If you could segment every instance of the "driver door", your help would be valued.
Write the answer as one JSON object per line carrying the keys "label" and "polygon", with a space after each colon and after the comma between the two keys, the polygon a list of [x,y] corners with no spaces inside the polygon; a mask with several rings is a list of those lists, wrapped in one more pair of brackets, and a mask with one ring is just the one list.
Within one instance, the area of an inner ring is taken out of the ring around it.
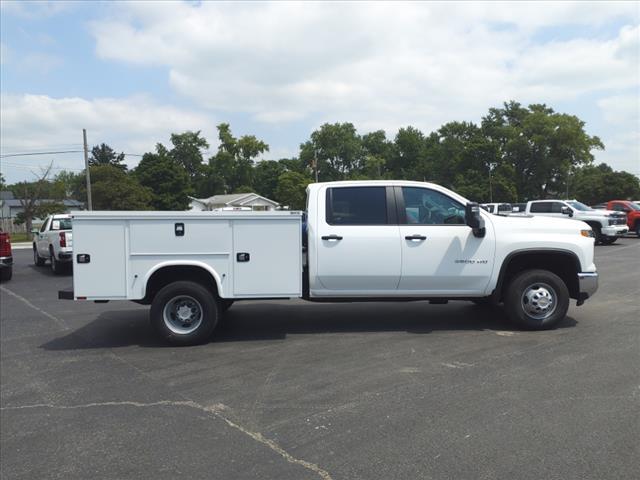
{"label": "driver door", "polygon": [[465,207],[459,202],[436,190],[420,187],[396,187],[396,200],[398,211],[402,256],[401,278],[398,288],[398,294],[415,295],[480,295],[484,293],[492,273],[495,253],[495,239],[491,222],[487,221],[485,225],[486,235],[480,238],[474,236],[472,230],[465,222]]}

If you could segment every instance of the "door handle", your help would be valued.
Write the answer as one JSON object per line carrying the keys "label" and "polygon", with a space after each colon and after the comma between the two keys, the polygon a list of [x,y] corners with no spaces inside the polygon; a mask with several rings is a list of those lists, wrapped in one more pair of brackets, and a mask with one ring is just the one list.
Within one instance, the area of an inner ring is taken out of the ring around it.
{"label": "door handle", "polygon": [[343,238],[344,237],[333,234],[332,235],[326,236],[322,236],[321,239],[324,240],[330,241],[332,240],[339,241],[343,239]]}
{"label": "door handle", "polygon": [[427,239],[427,237],[422,235],[420,235],[414,234],[416,235],[406,236],[405,235],[405,239],[408,240],[412,241],[416,240],[419,241],[423,241]]}

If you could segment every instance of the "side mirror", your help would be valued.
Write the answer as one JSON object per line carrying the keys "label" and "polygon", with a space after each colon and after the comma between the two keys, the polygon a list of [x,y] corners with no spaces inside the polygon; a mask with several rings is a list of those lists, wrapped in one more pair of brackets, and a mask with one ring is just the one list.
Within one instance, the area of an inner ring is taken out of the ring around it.
{"label": "side mirror", "polygon": [[573,212],[571,208],[566,206],[565,206],[561,208],[561,212],[563,215],[567,215],[570,217],[574,216],[573,215]]}
{"label": "side mirror", "polygon": [[479,237],[484,237],[486,232],[483,218],[481,217],[479,204],[475,202],[469,202],[465,207],[465,224],[472,228],[474,236]]}

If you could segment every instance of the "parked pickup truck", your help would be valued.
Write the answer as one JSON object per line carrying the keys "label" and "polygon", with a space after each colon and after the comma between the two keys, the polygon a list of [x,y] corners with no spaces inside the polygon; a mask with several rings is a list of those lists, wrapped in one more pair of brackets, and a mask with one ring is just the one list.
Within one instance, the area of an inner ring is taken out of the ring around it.
{"label": "parked pickup truck", "polygon": [[596,240],[596,244],[612,244],[621,236],[627,233],[629,229],[626,225],[627,221],[624,213],[606,210],[596,210],[582,203],[575,200],[537,200],[528,202],[525,213],[537,216],[542,216],[563,218],[568,218],[581,221],[587,224],[593,229]]}
{"label": "parked pickup truck", "polygon": [[65,265],[70,265],[72,261],[73,252],[71,224],[71,216],[67,214],[55,214],[47,217],[39,230],[34,230],[33,251],[34,262],[36,266],[43,266],[47,260],[50,260],[51,269],[56,274],[60,273]]}
{"label": "parked pickup truck", "polygon": [[239,300],[297,298],[318,302],[346,302],[380,300],[408,301],[425,299],[437,304],[459,299],[484,304],[504,304],[508,317],[526,329],[545,329],[554,327],[565,317],[571,297],[580,305],[597,290],[598,276],[594,262],[594,232],[585,224],[564,219],[537,217],[506,217],[491,215],[459,195],[435,184],[403,181],[357,181],[310,184],[307,190],[307,212],[73,212],[74,244],[73,291],[59,291],[59,299],[106,301],[129,300],[151,305],[151,324],[163,337],[176,344],[192,344],[208,340],[222,312]]}
{"label": "parked pickup truck", "polygon": [[626,215],[627,225],[630,231],[634,231],[637,236],[640,237],[640,206],[634,202],[626,200],[612,200],[607,203],[607,209],[613,211],[621,212]]}

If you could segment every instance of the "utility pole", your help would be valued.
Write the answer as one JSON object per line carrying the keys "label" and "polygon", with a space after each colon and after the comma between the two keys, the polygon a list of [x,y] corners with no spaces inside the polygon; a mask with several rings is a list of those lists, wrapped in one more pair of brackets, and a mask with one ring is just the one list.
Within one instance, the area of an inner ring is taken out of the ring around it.
{"label": "utility pole", "polygon": [[315,182],[318,183],[318,167],[317,152],[314,148],[314,157],[313,164],[315,172]]}
{"label": "utility pole", "polygon": [[86,179],[87,197],[87,206],[89,211],[93,210],[92,209],[92,201],[91,188],[90,173],[88,159],[88,150],[86,129],[83,129],[84,158],[85,162]]}

